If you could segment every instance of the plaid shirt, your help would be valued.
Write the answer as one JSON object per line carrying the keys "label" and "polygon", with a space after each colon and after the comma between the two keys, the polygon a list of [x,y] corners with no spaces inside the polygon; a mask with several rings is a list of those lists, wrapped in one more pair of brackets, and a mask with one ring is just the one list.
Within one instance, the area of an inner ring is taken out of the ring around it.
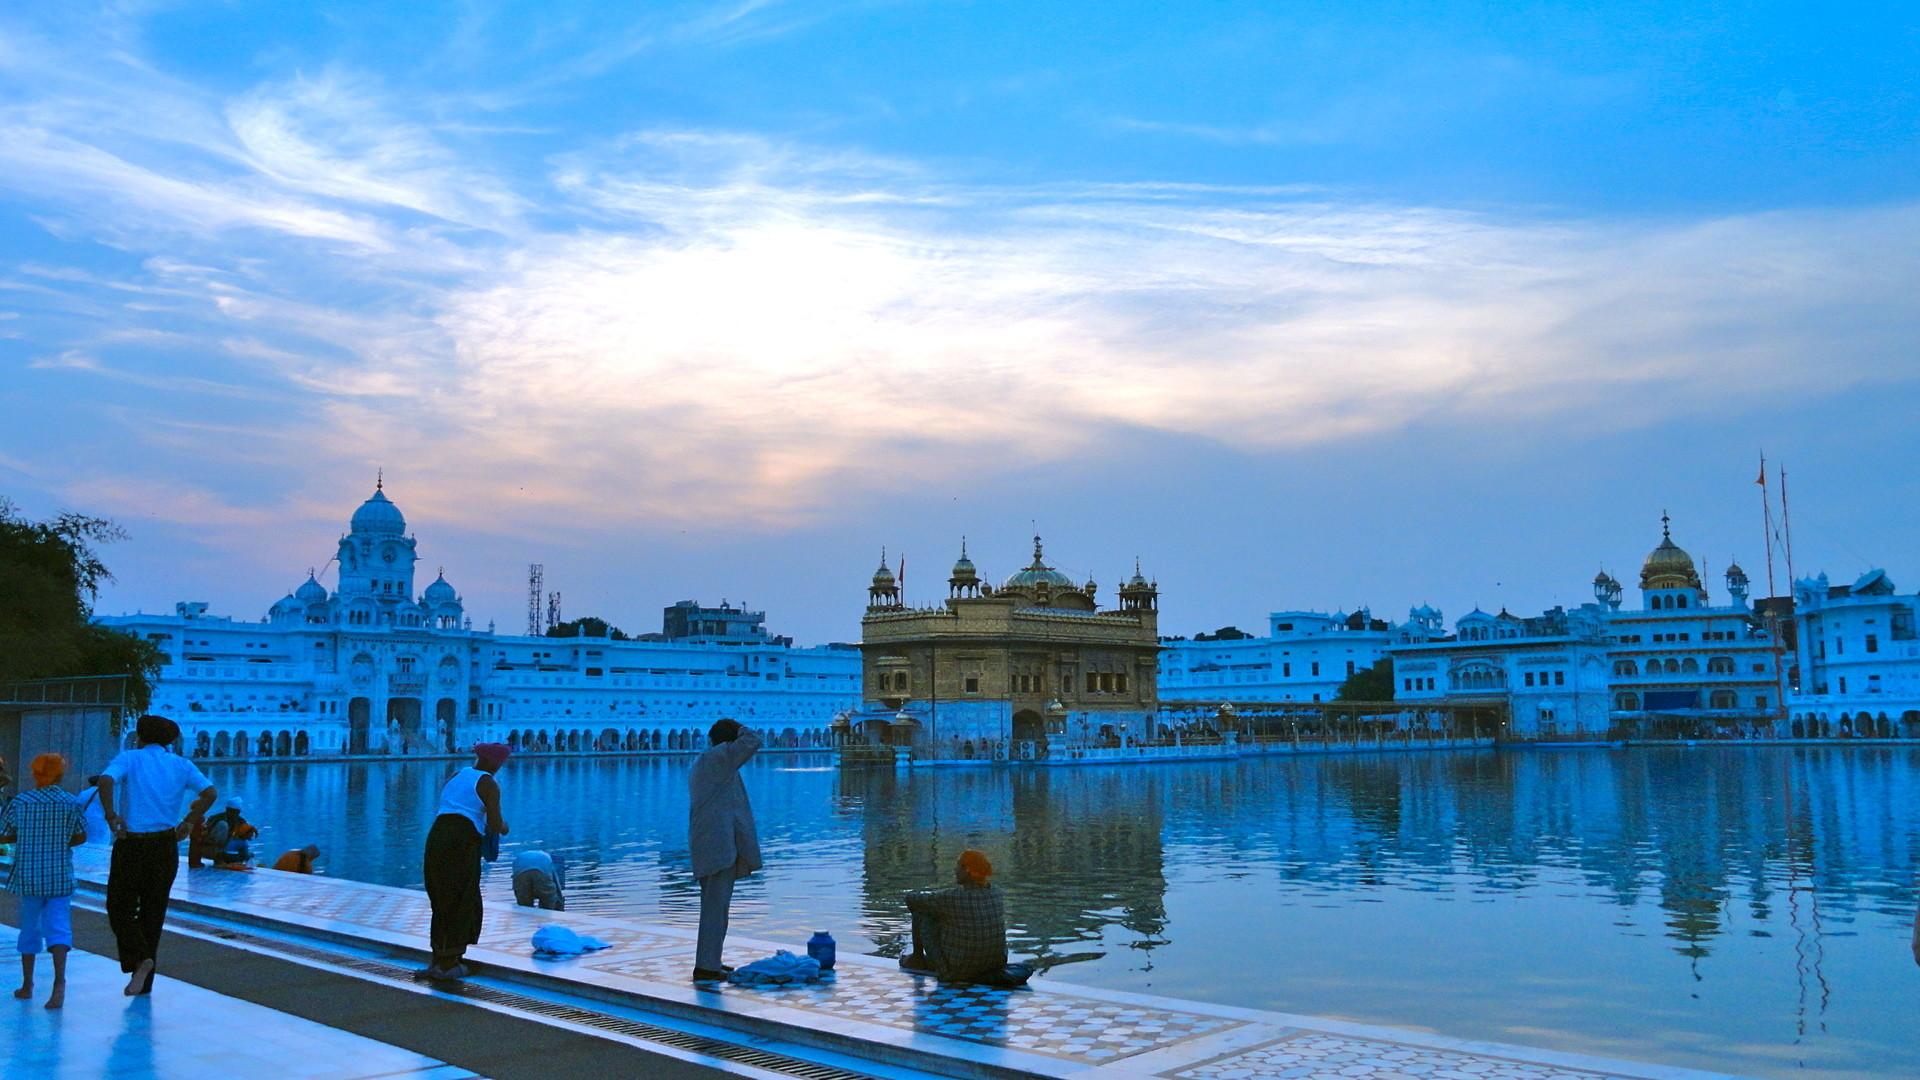
{"label": "plaid shirt", "polygon": [[957,884],[946,888],[907,893],[907,906],[912,913],[932,918],[938,925],[939,975],[944,978],[964,979],[1004,967],[1007,962],[1004,907],[1001,892],[992,885]]}
{"label": "plaid shirt", "polygon": [[84,832],[84,821],[79,801],[55,785],[20,793],[0,811],[0,834],[17,833],[12,870],[6,889],[21,896],[42,898],[67,896],[76,891],[70,842],[75,834]]}

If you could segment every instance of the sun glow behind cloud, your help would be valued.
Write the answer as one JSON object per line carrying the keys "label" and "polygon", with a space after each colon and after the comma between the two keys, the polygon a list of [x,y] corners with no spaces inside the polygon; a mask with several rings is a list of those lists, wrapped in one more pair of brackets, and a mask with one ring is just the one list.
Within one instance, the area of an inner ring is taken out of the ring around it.
{"label": "sun glow behind cloud", "polygon": [[[124,420],[192,442],[161,415],[198,402],[221,416],[273,413],[271,438],[199,443],[196,461],[239,455],[296,474],[404,460],[427,513],[479,521],[537,474],[537,503],[611,526],[638,519],[779,526],[829,513],[848,500],[1108,450],[1136,432],[1164,433],[1260,451],[1390,433],[1418,424],[1637,425],[1714,400],[1726,405],[1912,373],[1896,359],[1914,334],[1919,217],[1911,206],[1627,220],[1397,204],[1287,186],[991,184],[926,164],[740,131],[665,128],[588,138],[528,160],[504,137],[341,66],[222,91],[177,80],[116,52],[87,57],[43,45],[4,57],[11,93],[0,113],[0,180],[62,238],[104,242],[140,260],[111,274],[7,268],[8,334],[36,344],[31,371],[51,395],[87,380],[130,383],[168,396],[126,406]],[[154,502],[202,517],[196,498]]]}

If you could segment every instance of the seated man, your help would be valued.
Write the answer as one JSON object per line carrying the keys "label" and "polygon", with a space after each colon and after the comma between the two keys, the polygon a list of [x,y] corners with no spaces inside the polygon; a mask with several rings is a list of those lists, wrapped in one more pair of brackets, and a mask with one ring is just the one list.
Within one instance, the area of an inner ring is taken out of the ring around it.
{"label": "seated man", "polygon": [[1032,972],[1024,965],[1007,963],[1004,905],[1000,891],[989,882],[994,869],[983,853],[970,849],[961,853],[956,866],[956,884],[945,888],[907,893],[906,902],[912,917],[913,951],[899,962],[904,969],[934,972],[942,981],[979,983],[1001,986],[1023,985]]}
{"label": "seated man", "polygon": [[565,911],[562,876],[564,864],[543,850],[532,849],[517,852],[512,865],[512,884],[517,905],[557,911]]}
{"label": "seated man", "polygon": [[290,850],[279,856],[272,868],[277,871],[305,874],[312,874],[314,862],[320,856],[320,849],[315,845],[310,844],[300,849]]}
{"label": "seated man", "polygon": [[230,798],[221,813],[208,818],[193,830],[189,854],[189,866],[198,867],[204,859],[218,868],[244,867],[251,858],[249,841],[258,835],[258,829],[242,817],[243,806],[239,798]]}

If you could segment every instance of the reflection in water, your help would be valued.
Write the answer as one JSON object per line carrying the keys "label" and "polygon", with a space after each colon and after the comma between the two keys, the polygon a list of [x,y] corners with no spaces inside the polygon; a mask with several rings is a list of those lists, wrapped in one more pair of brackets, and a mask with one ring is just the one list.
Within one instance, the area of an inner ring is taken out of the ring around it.
{"label": "reflection in water", "polygon": [[[1052,976],[1100,985],[1405,1025],[1747,1073],[1920,1074],[1920,1049],[1898,1029],[1915,981],[1906,943],[1920,830],[1920,750],[1759,748],[1348,756],[1161,766],[840,773],[818,758],[761,758],[747,772],[768,859],[767,872],[741,884],[734,923],[745,933],[801,941],[811,929],[832,929],[844,949],[898,955],[907,942],[904,890],[949,881],[956,853],[970,845],[990,853],[1006,892],[1013,951],[1059,963]],[[513,843],[544,846],[569,860],[570,908],[693,926],[698,899],[685,862],[685,759],[515,761],[501,774]],[[217,784],[245,795],[271,852],[312,841],[325,848],[324,873],[418,887],[419,852],[445,763],[384,764],[231,766],[213,770]],[[504,863],[486,876],[490,898],[511,899]]]}

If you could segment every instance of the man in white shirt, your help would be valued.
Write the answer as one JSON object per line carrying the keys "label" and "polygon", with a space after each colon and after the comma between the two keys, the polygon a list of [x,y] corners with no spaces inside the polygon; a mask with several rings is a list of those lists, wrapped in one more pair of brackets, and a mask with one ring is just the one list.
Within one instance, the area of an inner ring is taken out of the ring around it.
{"label": "man in white shirt", "polygon": [[[124,993],[131,996],[150,993],[158,946],[171,888],[179,867],[179,841],[189,835],[218,796],[215,787],[192,762],[168,749],[181,737],[177,725],[166,717],[147,715],[138,719],[137,749],[120,752],[97,780],[102,810],[115,836],[105,906],[123,970],[131,976]],[[179,816],[183,799],[191,793],[195,796],[184,818]]]}

